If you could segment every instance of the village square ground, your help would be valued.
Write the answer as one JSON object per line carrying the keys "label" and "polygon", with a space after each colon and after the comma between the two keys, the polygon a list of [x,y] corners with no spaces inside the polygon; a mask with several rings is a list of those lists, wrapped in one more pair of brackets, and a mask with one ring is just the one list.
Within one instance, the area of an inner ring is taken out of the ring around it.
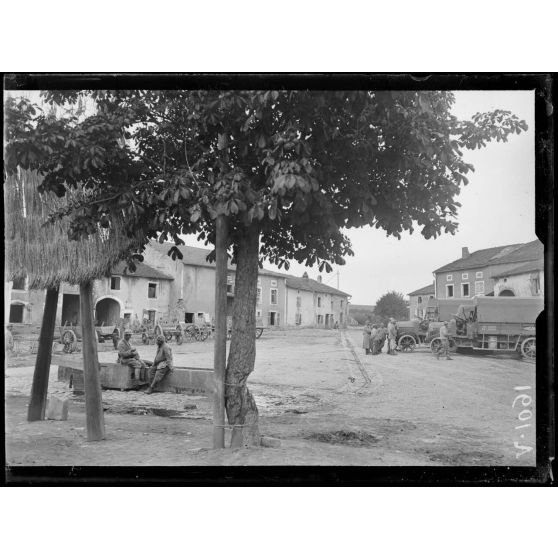
{"label": "village square ground", "polygon": [[[248,382],[259,406],[261,434],[281,440],[281,446],[234,450],[212,450],[212,403],[209,397],[157,392],[149,396],[140,391],[103,390],[107,440],[89,443],[86,439],[84,397],[73,395],[67,384],[57,380],[57,365],[51,367],[49,393],[70,396],[69,420],[27,422],[26,415],[34,363],[33,355],[11,358],[5,371],[5,444],[7,465],[144,466],[223,465],[486,466],[535,466],[535,364],[510,356],[453,355],[453,361],[436,360],[426,347],[409,354],[366,356],[363,350],[361,328],[344,330],[303,329],[299,330],[266,330],[257,343],[256,367]],[[213,341],[171,344],[177,366],[212,367]],[[529,406],[512,405],[521,385],[532,388],[526,392],[534,399]],[[142,358],[153,358],[155,346],[144,346],[136,339]],[[99,351],[100,362],[114,362],[116,353],[112,350]],[[526,408],[533,416],[532,420],[521,422],[517,415]],[[514,443],[534,448],[519,456]]]}

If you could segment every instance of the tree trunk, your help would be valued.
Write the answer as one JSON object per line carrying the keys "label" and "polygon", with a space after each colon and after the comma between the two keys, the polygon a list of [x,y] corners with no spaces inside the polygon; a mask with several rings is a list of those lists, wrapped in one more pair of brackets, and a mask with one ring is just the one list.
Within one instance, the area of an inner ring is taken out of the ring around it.
{"label": "tree trunk", "polygon": [[233,309],[232,334],[227,367],[225,392],[226,400],[226,409],[229,425],[243,425],[243,428],[232,428],[231,447],[254,446],[260,445],[260,437],[258,425],[258,410],[254,399],[246,385],[247,378],[254,368],[256,352],[255,325],[259,248],[259,230],[255,225],[246,229],[245,235],[239,240],[237,256],[235,286],[235,297]]}
{"label": "tree trunk", "polygon": [[47,289],[42,324],[39,337],[39,341],[37,355],[32,383],[30,401],[28,409],[28,421],[44,420],[47,398],[49,377],[53,342],[55,329],[57,306],[59,294],[59,287]]}
{"label": "tree trunk", "polygon": [[94,325],[92,295],[92,282],[80,284],[80,314],[82,325],[82,349],[84,368],[84,384],[87,437],[88,441],[99,441],[105,439],[105,427],[102,402],[102,395],[97,348],[97,339]]}
{"label": "tree trunk", "polygon": [[226,370],[227,318],[226,314],[227,302],[227,268],[228,228],[227,218],[223,215],[218,215],[216,222],[216,240],[215,244],[216,256],[215,301],[215,330],[214,353],[214,372],[215,382],[213,414],[213,449],[224,449],[225,397],[225,391],[224,387]]}

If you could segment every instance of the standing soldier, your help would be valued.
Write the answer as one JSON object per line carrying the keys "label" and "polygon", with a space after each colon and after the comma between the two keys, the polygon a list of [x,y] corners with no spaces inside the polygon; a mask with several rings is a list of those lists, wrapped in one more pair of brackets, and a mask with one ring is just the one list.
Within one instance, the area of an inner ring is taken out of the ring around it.
{"label": "standing soldier", "polygon": [[172,373],[174,369],[173,361],[172,350],[167,343],[163,335],[159,335],[156,340],[158,348],[153,364],[149,370],[150,385],[145,393],[147,394],[151,394],[155,386],[170,372]]}
{"label": "standing soldier", "polygon": [[396,344],[397,332],[396,323],[394,318],[390,318],[387,329],[388,337],[388,347],[387,354],[392,355],[396,355]]}
{"label": "standing soldier", "polygon": [[363,332],[363,347],[365,350],[365,354],[370,354],[371,338],[371,324],[370,320],[366,320],[366,321]]}
{"label": "standing soldier", "polygon": [[444,322],[440,329],[439,335],[441,340],[441,344],[436,353],[436,358],[439,359],[440,353],[444,353],[446,356],[446,360],[453,360],[449,355],[449,339],[448,322],[444,320]]}
{"label": "standing soldier", "polygon": [[387,335],[387,331],[383,324],[380,322],[378,326],[378,331],[375,337],[375,354],[381,354],[382,350]]}

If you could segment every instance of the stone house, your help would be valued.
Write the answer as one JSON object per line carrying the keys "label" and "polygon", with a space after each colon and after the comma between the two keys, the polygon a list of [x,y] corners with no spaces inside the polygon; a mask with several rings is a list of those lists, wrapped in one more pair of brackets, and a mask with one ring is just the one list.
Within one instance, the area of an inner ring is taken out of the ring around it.
{"label": "stone house", "polygon": [[[130,320],[147,318],[153,321],[169,312],[169,295],[173,277],[162,272],[144,263],[138,262],[135,272],[131,272],[122,261],[114,269],[110,277],[97,280],[93,282],[93,299],[96,325],[112,325],[121,320]],[[11,282],[5,292],[9,292],[10,308],[8,319],[9,323],[20,323],[41,325],[45,299],[45,290],[28,290],[26,280]],[[60,325],[69,324],[76,325],[80,323],[79,286],[62,283],[59,292],[56,323]]]}
{"label": "stone house", "polygon": [[339,327],[345,327],[348,322],[348,309],[350,295],[344,292],[322,283],[321,276],[314,280],[310,279],[305,271],[302,277],[286,276],[287,299],[286,308],[287,324],[301,326],[333,327],[337,323]]}
{"label": "stone house", "polygon": [[434,282],[408,294],[409,298],[409,319],[413,319],[417,318],[421,319],[425,317],[426,308],[429,300],[434,298],[435,292]]}
{"label": "stone house", "polygon": [[506,271],[502,271],[495,274],[492,278],[495,280],[494,291],[495,296],[544,297],[544,262],[542,259],[534,262],[526,262]]}
{"label": "stone house", "polygon": [[521,265],[533,264],[535,262],[542,262],[544,245],[538,240],[523,244],[515,244],[484,249],[470,253],[467,247],[462,248],[462,257],[437,269],[433,273],[435,280],[434,284],[435,290],[434,296],[438,299],[455,298],[467,298],[475,296],[494,296],[496,283],[506,273]]}
{"label": "stone house", "polygon": [[[184,258],[173,260],[168,256],[168,251],[175,244],[151,242],[146,248],[144,256],[150,265],[174,277],[175,281],[170,289],[169,300],[169,317],[190,323],[200,319],[213,319],[215,304],[215,263],[206,260],[212,250],[182,245],[179,248]],[[286,291],[284,274],[260,268],[258,277],[256,319],[265,326],[285,325]],[[227,315],[231,316],[235,292],[235,265],[229,264],[227,282]]]}

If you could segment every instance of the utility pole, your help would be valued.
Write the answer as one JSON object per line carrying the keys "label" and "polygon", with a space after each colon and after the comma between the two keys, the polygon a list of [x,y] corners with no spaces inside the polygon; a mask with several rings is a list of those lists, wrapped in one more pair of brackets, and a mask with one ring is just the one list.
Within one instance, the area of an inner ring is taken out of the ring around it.
{"label": "utility pole", "polygon": [[31,421],[44,420],[46,406],[51,359],[54,334],[59,293],[59,287],[47,288],[42,324],[40,332],[38,348],[33,377],[27,420]]}
{"label": "utility pole", "polygon": [[80,309],[82,328],[82,349],[84,368],[84,382],[87,437],[88,441],[99,441],[105,439],[105,428],[102,401],[102,396],[97,349],[97,339],[94,326],[92,296],[92,282],[80,283]]}
{"label": "utility pole", "polygon": [[220,214],[216,220],[216,241],[215,245],[216,253],[215,298],[215,330],[214,353],[214,377],[213,432],[213,449],[224,449],[225,398],[226,351],[227,323],[226,309],[227,305],[227,259],[228,237],[228,222],[226,216]]}

